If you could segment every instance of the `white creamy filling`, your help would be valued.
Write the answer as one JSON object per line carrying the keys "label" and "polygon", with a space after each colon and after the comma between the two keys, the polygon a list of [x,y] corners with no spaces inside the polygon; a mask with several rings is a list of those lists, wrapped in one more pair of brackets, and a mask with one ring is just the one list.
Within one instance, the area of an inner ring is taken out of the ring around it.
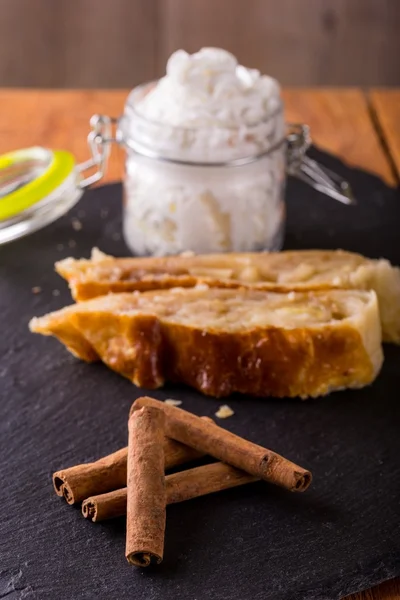
{"label": "white creamy filling", "polygon": [[[277,151],[254,162],[240,167],[199,167],[168,163],[142,157],[135,153],[128,154],[125,193],[124,236],[133,253],[161,255],[189,250],[197,252],[245,251],[278,248],[284,219],[282,197],[285,166],[285,149],[283,144]],[[173,54],[168,62],[166,75],[144,95],[134,90],[128,100],[124,135],[130,138],[137,149],[144,147],[162,156],[187,162],[220,162],[257,155],[277,144],[284,137],[284,124],[280,103],[280,91],[276,80],[239,65],[230,53],[216,48],[205,48],[192,56],[181,50]]]}
{"label": "white creamy filling", "polygon": [[191,55],[182,50],[175,52],[170,58],[167,64],[166,74],[151,91],[137,105],[138,112],[150,120],[181,127],[197,128],[202,127],[215,127],[234,128],[257,125],[264,120],[280,105],[280,90],[276,80],[253,69],[248,69],[238,64],[236,58],[227,51],[216,48],[204,48],[198,52]]}

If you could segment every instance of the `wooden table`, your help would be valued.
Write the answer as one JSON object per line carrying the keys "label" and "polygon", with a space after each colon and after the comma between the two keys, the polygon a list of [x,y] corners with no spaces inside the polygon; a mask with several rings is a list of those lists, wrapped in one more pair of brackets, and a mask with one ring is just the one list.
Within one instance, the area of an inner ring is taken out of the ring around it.
{"label": "wooden table", "polygon": [[[315,144],[333,153],[353,166],[368,170],[378,175],[391,185],[399,184],[400,174],[400,90],[375,90],[365,93],[358,89],[288,89],[284,91],[287,119],[291,122],[304,122],[310,124]],[[71,150],[79,161],[85,161],[89,155],[86,143],[90,116],[95,113],[103,113],[113,116],[120,115],[128,90],[103,91],[97,90],[61,90],[57,91],[35,90],[0,90],[0,153],[37,144]],[[123,171],[123,151],[114,147],[105,181],[119,180]]]}
{"label": "wooden table", "polygon": [[[366,92],[356,89],[285,89],[284,94],[287,120],[291,122],[302,122],[310,124],[314,142],[322,148],[333,153],[352,166],[367,170],[381,177],[390,185],[400,185],[400,89],[374,89]],[[86,140],[90,116],[95,113],[104,113],[115,117],[121,113],[128,90],[107,91],[95,90],[61,90],[57,91],[35,90],[0,90],[0,153],[33,145],[41,145],[73,151],[78,161],[85,161],[89,156]],[[350,596],[345,600],[400,600],[400,579],[382,584],[372,590]],[[124,154],[121,149],[113,148],[105,181],[114,181],[122,178]]]}

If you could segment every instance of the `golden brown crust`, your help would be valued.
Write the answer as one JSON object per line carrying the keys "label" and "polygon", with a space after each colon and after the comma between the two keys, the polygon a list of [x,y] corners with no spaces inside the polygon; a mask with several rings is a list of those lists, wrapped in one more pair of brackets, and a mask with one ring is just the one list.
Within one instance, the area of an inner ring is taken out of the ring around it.
{"label": "golden brown crust", "polygon": [[383,340],[400,344],[400,269],[391,265],[387,260],[370,260],[358,254],[338,250],[334,251],[306,250],[275,253],[257,253],[237,254],[233,253],[210,255],[134,258],[114,258],[95,251],[91,260],[66,259],[56,264],[56,269],[68,282],[75,300],[82,301],[110,293],[122,293],[136,290],[142,292],[157,289],[169,289],[177,286],[187,288],[200,284],[228,289],[241,287],[275,292],[304,291],[319,291],[331,289],[352,289],[375,290],[378,296]]}
{"label": "golden brown crust", "polygon": [[165,342],[164,379],[186,383],[210,396],[223,397],[235,392],[257,396],[294,397],[317,396],[327,394],[332,389],[348,387],[356,380],[362,385],[369,383],[374,376],[371,362],[362,346],[359,334],[349,327],[338,331],[327,329],[323,335],[304,329],[298,329],[288,332],[274,327],[257,329],[247,334],[208,334],[182,326],[167,327],[163,330]]}
{"label": "golden brown crust", "polygon": [[[92,281],[81,281],[73,279],[69,282],[73,298],[78,302],[84,301],[111,293],[125,293],[134,291],[145,292],[157,289],[168,289],[178,287],[190,288],[195,286],[199,283],[199,279],[188,275],[175,276],[171,275],[162,278],[158,277],[152,277],[147,280],[121,281],[100,282]],[[224,283],[210,280],[210,285],[225,287]],[[237,285],[227,285],[226,287],[237,287]]]}
{"label": "golden brown crust", "polygon": [[[343,276],[340,282],[336,283],[317,276],[313,270],[315,265],[325,271],[331,268],[342,268],[346,264],[346,272],[351,272],[352,268],[356,268],[367,260],[360,255],[339,250],[335,251],[306,250],[275,253],[229,253],[212,255],[124,258],[116,258],[104,255],[100,258],[89,260],[66,259],[55,264],[58,273],[68,281],[73,297],[77,301],[82,301],[110,293],[121,293],[133,291],[148,291],[156,289],[167,289],[175,287],[192,287],[199,284],[205,284],[211,287],[235,288],[240,287],[255,287],[261,290],[284,292],[295,290],[308,291],[329,289],[341,287],[352,287]],[[284,276],[286,271],[291,271],[293,279]],[[307,266],[303,269],[305,262]]]}
{"label": "golden brown crust", "polygon": [[[226,303],[227,296],[239,296],[245,304],[247,297],[264,297],[264,294],[243,291],[206,290],[202,293],[195,290],[172,290],[168,292],[111,296],[72,306],[31,323],[31,330],[48,335],[55,335],[84,360],[100,359],[112,369],[127,377],[137,385],[151,389],[159,387],[166,381],[184,382],[208,395],[223,397],[235,392],[258,396],[316,396],[326,394],[332,390],[348,387],[361,387],[371,382],[379,370],[382,361],[378,312],[374,293],[337,291],[324,294],[324,298],[333,296],[333,304],[346,294],[351,298],[363,297],[366,303],[364,320],[376,338],[372,347],[367,349],[362,327],[355,319],[363,319],[363,304],[357,308],[355,318],[319,323],[309,322],[290,328],[266,324],[239,329],[212,327],[206,321],[202,327],[164,314],[144,314],[136,309],[139,300],[142,306],[147,298],[157,305],[157,297],[169,297],[184,304],[188,297],[199,296],[203,298],[221,296]],[[306,295],[307,301],[317,303],[322,296],[316,293]],[[292,309],[291,302],[282,295],[282,303]],[[128,310],[127,305],[132,305],[136,310]],[[153,305],[149,312],[157,312]],[[268,306],[268,294],[264,299]]]}

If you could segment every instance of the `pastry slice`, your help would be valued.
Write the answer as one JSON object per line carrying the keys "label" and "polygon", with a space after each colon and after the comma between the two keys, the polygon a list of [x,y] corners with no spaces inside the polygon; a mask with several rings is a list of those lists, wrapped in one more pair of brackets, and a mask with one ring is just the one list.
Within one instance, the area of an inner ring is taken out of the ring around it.
{"label": "pastry slice", "polygon": [[175,287],[193,287],[201,282],[214,287],[245,287],[282,292],[289,291],[305,291],[331,289],[350,289],[375,290],[378,296],[383,335],[383,340],[400,343],[400,269],[383,259],[377,260],[368,259],[358,254],[341,251],[323,251],[315,250],[272,253],[225,254],[138,258],[115,258],[94,250],[91,260],[76,260],[69,258],[56,263],[56,269],[68,282],[75,300],[80,301],[113,292],[142,291]]}
{"label": "pastry slice", "polygon": [[363,387],[373,381],[382,365],[381,332],[376,294],[372,291],[338,290],[303,293],[268,293],[252,289],[224,289],[199,286],[191,289],[178,288],[141,293],[112,294],[70,306],[32,321],[29,328],[34,332],[57,337],[76,356],[89,362],[100,360],[138,386],[154,389],[169,381],[185,383],[208,395],[220,397],[236,392],[257,396],[320,396],[339,389]]}

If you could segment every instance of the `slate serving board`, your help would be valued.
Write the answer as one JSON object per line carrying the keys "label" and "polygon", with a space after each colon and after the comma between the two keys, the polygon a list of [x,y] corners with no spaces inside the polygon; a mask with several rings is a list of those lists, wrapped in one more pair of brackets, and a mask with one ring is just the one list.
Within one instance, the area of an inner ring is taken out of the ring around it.
{"label": "slate serving board", "polygon": [[[124,519],[97,525],[83,520],[78,509],[69,507],[53,493],[50,478],[54,470],[100,457],[125,445],[127,438],[127,416],[130,405],[142,392],[101,365],[87,365],[76,361],[57,341],[28,333],[28,319],[71,302],[65,283],[52,271],[54,261],[67,255],[87,256],[92,246],[122,256],[126,251],[120,235],[121,186],[113,185],[87,192],[77,207],[68,215],[42,231],[0,249],[1,401],[0,436],[0,598],[54,600],[104,599],[193,600],[332,600],[400,574],[400,456],[399,347],[385,347],[385,363],[381,375],[371,387],[358,391],[336,393],[324,399],[304,402],[295,400],[253,399],[235,396],[228,400],[236,415],[222,423],[228,429],[275,450],[313,471],[314,484],[306,494],[291,494],[261,482],[168,508],[165,559],[160,567],[142,571],[129,567],[124,557]],[[292,180],[289,185],[286,248],[346,248],[374,257],[384,256],[400,264],[400,207],[398,191],[388,189],[378,178],[348,168],[329,156],[317,153],[318,158],[350,180],[359,201],[357,208],[347,208]],[[212,416],[221,402],[202,396],[187,388],[170,386],[153,394],[158,398],[176,397],[182,399],[184,408],[199,414]],[[84,228],[76,232],[70,224],[73,217],[79,218]],[[41,293],[34,295],[30,288],[40,285]]]}

